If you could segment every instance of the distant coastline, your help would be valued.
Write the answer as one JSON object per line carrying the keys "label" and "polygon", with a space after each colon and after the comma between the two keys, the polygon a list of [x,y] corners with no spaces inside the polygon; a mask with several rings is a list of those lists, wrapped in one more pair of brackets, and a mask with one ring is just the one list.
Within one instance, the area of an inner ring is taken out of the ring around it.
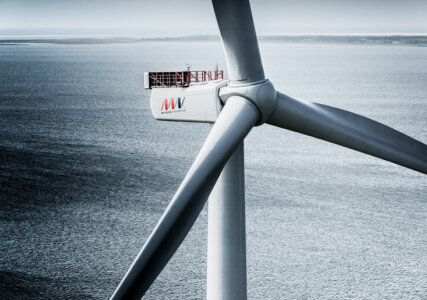
{"label": "distant coastline", "polygon": [[[261,35],[258,37],[260,42],[289,43],[312,44],[340,44],[363,45],[399,45],[427,47],[427,34],[421,35],[398,35],[400,34],[392,35],[333,35],[302,34],[300,35]],[[74,44],[78,45],[89,44],[121,44],[130,43],[153,42],[220,42],[220,37],[216,35],[191,35],[193,36],[169,37],[145,38],[123,37],[41,37],[34,38],[28,37],[23,38],[17,37],[9,38],[4,36],[0,38],[0,45],[7,46],[14,45],[37,44]]]}

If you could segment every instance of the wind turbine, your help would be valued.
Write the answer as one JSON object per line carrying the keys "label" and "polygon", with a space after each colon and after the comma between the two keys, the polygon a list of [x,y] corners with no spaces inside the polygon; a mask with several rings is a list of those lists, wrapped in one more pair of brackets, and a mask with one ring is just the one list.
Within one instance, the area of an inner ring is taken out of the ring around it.
{"label": "wind turbine", "polygon": [[359,115],[340,109],[320,104],[298,100],[276,91],[272,83],[265,78],[252,17],[249,0],[213,0],[213,6],[221,35],[224,49],[229,78],[226,86],[220,88],[219,96],[224,105],[205,142],[187,174],[166,210],[127,273],[114,293],[111,299],[140,299],[154,281],[185,238],[209,197],[208,280],[207,299],[246,299],[246,269],[245,246],[243,158],[243,140],[252,128],[265,123],[311,136],[374,156],[423,173],[427,175],[427,146],[416,140],[387,126]]}

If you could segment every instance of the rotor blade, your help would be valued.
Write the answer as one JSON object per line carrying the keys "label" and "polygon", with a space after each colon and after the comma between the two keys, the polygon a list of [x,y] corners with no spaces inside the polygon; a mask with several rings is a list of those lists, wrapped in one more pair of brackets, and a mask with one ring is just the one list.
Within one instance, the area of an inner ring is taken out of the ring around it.
{"label": "rotor blade", "polygon": [[427,174],[427,145],[420,142],[402,133],[382,124],[362,116],[340,109],[320,104],[303,101],[294,99],[278,92],[277,97],[277,104],[275,110],[272,114],[267,122],[272,125],[302,133],[346,147],[395,163],[423,173]]}
{"label": "rotor blade", "polygon": [[207,138],[197,157],[172,200],[158,223],[122,281],[116,290],[111,299],[140,299],[156,278],[182,242],[196,220],[227,160],[255,124],[258,118],[258,111],[249,101],[236,95],[228,100]]}
{"label": "rotor blade", "polygon": [[223,44],[229,77],[230,85],[236,85],[261,81],[265,80],[258,44],[251,11],[250,5],[248,0],[212,0],[213,5]]}

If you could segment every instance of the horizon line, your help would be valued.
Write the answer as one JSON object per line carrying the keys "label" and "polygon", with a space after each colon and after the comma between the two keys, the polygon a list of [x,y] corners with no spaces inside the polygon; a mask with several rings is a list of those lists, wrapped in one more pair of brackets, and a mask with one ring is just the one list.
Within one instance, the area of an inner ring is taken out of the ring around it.
{"label": "horizon line", "polygon": [[[21,38],[112,38],[128,38],[149,40],[154,39],[174,39],[198,37],[199,38],[220,38],[220,34],[211,34],[207,33],[207,34],[174,35],[168,36],[150,36],[134,34],[0,34],[0,39]],[[299,36],[334,36],[338,37],[343,36],[343,37],[350,36],[382,36],[386,37],[397,36],[427,36],[427,32],[422,33],[418,32],[410,32],[380,33],[382,32],[374,33],[368,33],[364,32],[354,33],[336,33],[332,32],[328,33],[322,33],[308,32],[306,33],[274,33],[258,34],[257,37],[269,37],[292,36],[298,37]]]}

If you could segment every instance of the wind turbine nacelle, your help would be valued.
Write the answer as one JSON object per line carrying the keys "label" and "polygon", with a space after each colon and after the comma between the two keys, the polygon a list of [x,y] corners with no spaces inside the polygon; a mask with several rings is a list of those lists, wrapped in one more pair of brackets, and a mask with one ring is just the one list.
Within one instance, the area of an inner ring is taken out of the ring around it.
{"label": "wind turbine nacelle", "polygon": [[193,84],[188,87],[178,87],[156,88],[151,89],[151,95],[150,99],[151,111],[155,119],[171,121],[182,121],[205,122],[211,123],[215,122],[221,110],[223,105],[220,100],[219,95],[219,89],[227,85],[227,80],[215,80]]}

